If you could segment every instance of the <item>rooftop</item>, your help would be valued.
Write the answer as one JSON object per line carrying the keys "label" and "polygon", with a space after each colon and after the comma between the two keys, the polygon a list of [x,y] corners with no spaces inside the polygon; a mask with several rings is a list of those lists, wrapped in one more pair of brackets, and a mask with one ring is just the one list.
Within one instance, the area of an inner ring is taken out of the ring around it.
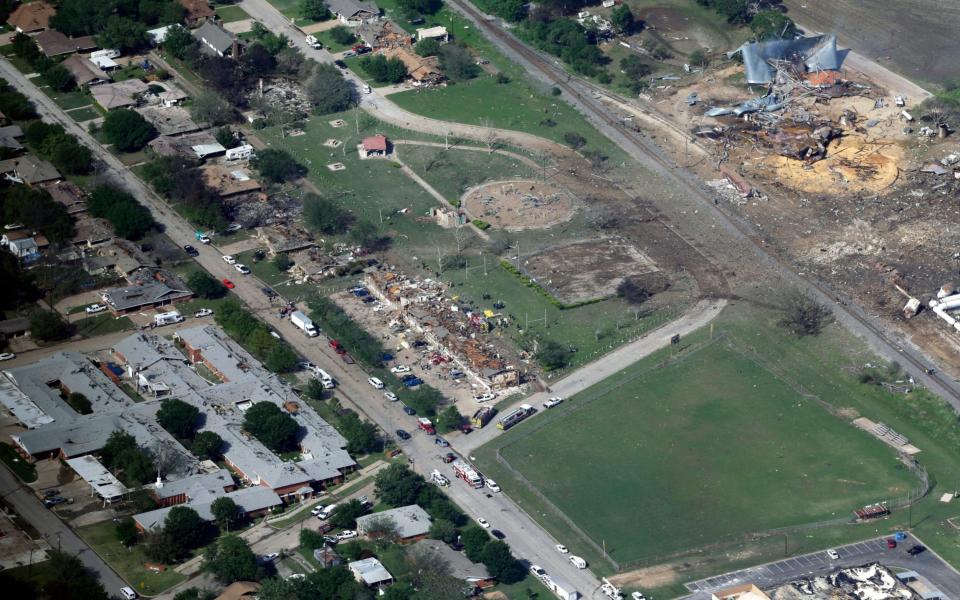
{"label": "rooftop", "polygon": [[124,311],[144,306],[175,300],[192,296],[192,292],[186,289],[174,289],[161,282],[152,282],[147,284],[113,288],[109,288],[102,291],[101,296],[102,300],[115,310]]}
{"label": "rooftop", "polygon": [[129,491],[121,482],[94,457],[89,455],[76,458],[67,459],[67,464],[82,478],[87,482],[100,497],[107,501],[111,501],[124,495]]}
{"label": "rooftop", "polygon": [[149,86],[138,79],[130,79],[123,81],[96,86],[91,89],[91,93],[98,104],[107,110],[135,105],[136,103],[136,96],[143,94],[148,91]]}
{"label": "rooftop", "polygon": [[375,586],[381,583],[392,581],[392,576],[380,562],[377,558],[372,557],[352,562],[348,564],[348,568],[353,572],[357,580],[362,582],[369,586]]}
{"label": "rooftop", "polygon": [[379,14],[380,10],[376,3],[371,0],[328,0],[327,5],[330,11],[336,14],[347,18],[352,17],[362,12],[367,12],[375,15]]}
{"label": "rooftop", "polygon": [[188,110],[180,106],[163,107],[159,106],[146,106],[135,109],[154,126],[161,135],[176,135],[198,131],[200,127],[192,119]]}
{"label": "rooftop", "polygon": [[210,47],[221,53],[225,53],[232,47],[234,40],[233,35],[220,27],[208,21],[198,28],[191,32],[194,37],[206,46]]}
{"label": "rooftop", "polygon": [[430,528],[431,519],[424,509],[417,505],[409,505],[358,517],[356,521],[358,531],[363,532],[368,525],[381,519],[390,519],[395,525],[398,536],[402,539],[407,539],[427,534]]}
{"label": "rooftop", "polygon": [[6,174],[8,173],[28,184],[41,183],[49,181],[53,181],[61,178],[59,171],[50,163],[31,155],[25,155],[17,158],[0,161],[0,173]]}
{"label": "rooftop", "polygon": [[49,25],[49,18],[56,14],[56,9],[51,5],[43,1],[23,3],[15,9],[8,18],[7,23],[19,31],[26,33],[46,29]]}
{"label": "rooftop", "polygon": [[262,187],[260,183],[254,179],[250,178],[246,171],[239,169],[218,164],[212,164],[201,167],[207,185],[217,191],[223,197],[232,196],[238,194],[259,191]]}
{"label": "rooftop", "polygon": [[234,486],[234,480],[228,471],[224,469],[218,469],[212,472],[197,474],[169,482],[163,483],[159,486],[154,486],[154,494],[159,498],[169,498],[184,494],[191,502],[202,502],[211,501],[224,494],[226,488]]}
{"label": "rooftop", "polygon": [[34,39],[36,43],[43,53],[48,57],[53,57],[92,49],[98,46],[92,36],[84,36],[72,38],[56,30],[48,29],[37,34]]}
{"label": "rooftop", "polygon": [[381,134],[370,136],[363,139],[362,142],[363,149],[368,152],[377,151],[386,152],[387,148],[387,137]]}
{"label": "rooftop", "polygon": [[74,54],[63,61],[61,65],[68,69],[74,77],[78,86],[110,81],[110,77],[90,60],[80,55]]}
{"label": "rooftop", "polygon": [[[247,514],[277,506],[283,503],[280,498],[273,490],[266,487],[258,486],[251,486],[199,501],[191,501],[175,506],[186,506],[194,509],[204,521],[213,521],[214,517],[211,511],[211,506],[216,497],[224,497],[232,499],[243,513]],[[134,519],[144,531],[154,530],[162,528],[167,515],[174,506],[170,506],[135,515]]]}
{"label": "rooftop", "polygon": [[450,575],[468,582],[482,581],[491,578],[490,574],[485,565],[471,562],[464,553],[455,551],[442,541],[430,539],[424,539],[412,544],[415,553],[422,553],[430,557],[431,562],[439,562],[446,563],[450,569]]}

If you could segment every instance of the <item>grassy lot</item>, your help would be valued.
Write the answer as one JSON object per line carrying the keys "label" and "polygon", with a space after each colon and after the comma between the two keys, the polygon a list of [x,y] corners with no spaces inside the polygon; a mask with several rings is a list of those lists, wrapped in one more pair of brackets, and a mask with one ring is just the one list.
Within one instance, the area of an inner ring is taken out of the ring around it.
{"label": "grassy lot", "polygon": [[615,145],[602,135],[568,104],[560,98],[546,95],[518,76],[513,77],[509,83],[499,84],[493,76],[482,75],[468,82],[440,88],[407,91],[391,95],[390,99],[408,111],[438,119],[471,124],[487,124],[500,128],[527,132],[562,143],[564,134],[570,132],[578,133],[588,141],[585,150],[597,149],[616,162],[622,162],[626,156]]}
{"label": "grassy lot", "polygon": [[532,598],[539,600],[549,600],[555,596],[544,586],[541,581],[529,573],[525,579],[517,583],[508,585],[504,584],[497,584],[491,591],[500,592],[504,594],[511,600],[528,600]]}
{"label": "grassy lot", "polygon": [[[271,286],[277,285],[291,279],[290,275],[284,271],[280,271],[274,264],[272,258],[268,257],[259,261],[254,261],[255,250],[249,250],[235,255],[236,261],[249,267],[253,275],[257,276],[265,283]],[[244,276],[239,273],[236,273],[237,278]]]}
{"label": "grassy lot", "polygon": [[26,483],[31,483],[37,480],[36,468],[33,464],[23,459],[10,444],[0,442],[0,458],[20,479]]}
{"label": "grassy lot", "polygon": [[45,85],[39,88],[52,99],[57,105],[66,110],[83,107],[90,106],[92,102],[92,97],[78,91],[64,92],[55,92]]}
{"label": "grassy lot", "polygon": [[461,150],[454,148],[447,150],[441,147],[406,145],[400,145],[397,152],[402,161],[413,169],[447,199],[458,199],[469,188],[487,181],[534,177],[534,169],[514,158],[499,154],[491,154],[485,151]]}
{"label": "grassy lot", "polygon": [[363,66],[363,59],[372,55],[370,54],[365,54],[367,55],[354,56],[343,60],[351,71],[352,71],[366,83],[374,88],[380,88],[392,85],[388,82],[383,83],[374,81],[373,77],[369,74]]}
{"label": "grassy lot", "polygon": [[77,109],[70,110],[67,114],[77,122],[82,122],[98,118],[102,115],[96,110],[88,105]]}
{"label": "grassy lot", "polygon": [[76,532],[114,569],[140,594],[153,596],[183,581],[185,577],[171,568],[161,573],[155,573],[144,568],[143,564],[151,562],[146,556],[141,546],[136,545],[129,549],[125,548],[116,540],[113,521],[76,528]]}
{"label": "grassy lot", "polygon": [[342,44],[335,41],[332,37],[329,30],[324,31],[313,34],[323,45],[325,49],[326,49],[332,53],[336,53],[350,48],[357,43],[356,39],[352,44]]}
{"label": "grassy lot", "polygon": [[[716,331],[727,337],[706,352],[716,353],[730,344],[752,360],[737,354],[713,356],[701,352],[658,371],[649,369],[669,357],[669,349],[655,354],[627,372],[601,385],[612,388],[586,410],[577,411],[588,395],[606,391],[595,388],[571,399],[555,417],[558,421],[546,428],[574,446],[585,438],[568,427],[583,415],[610,415],[611,406],[619,406],[623,411],[615,417],[631,425],[625,436],[635,441],[632,447],[615,438],[611,444],[642,459],[610,480],[597,476],[597,467],[607,474],[613,450],[590,466],[589,485],[575,481],[570,499],[553,498],[571,517],[589,522],[588,531],[615,555],[626,550],[620,533],[592,520],[623,519],[602,503],[593,505],[603,517],[590,515],[576,505],[584,490],[604,481],[622,498],[633,481],[643,489],[630,494],[631,506],[645,507],[666,487],[654,513],[664,519],[677,515],[677,507],[689,507],[667,536],[650,535],[664,526],[647,522],[644,510],[630,510],[646,533],[626,542],[633,545],[663,544],[662,553],[679,544],[676,538],[687,534],[696,543],[687,521],[702,514],[697,497],[726,523],[705,523],[705,533],[728,527],[744,515],[738,507],[729,508],[732,483],[780,482],[786,496],[809,497],[815,478],[829,482],[830,497],[843,494],[847,501],[824,516],[846,517],[871,484],[876,490],[876,460],[883,460],[885,450],[805,398],[815,398],[852,419],[857,414],[886,423],[923,450],[919,457],[935,486],[912,510],[912,531],[952,564],[960,565],[960,541],[947,519],[960,515],[960,508],[937,501],[942,492],[952,492],[960,470],[955,450],[960,441],[960,426],[950,406],[920,389],[902,395],[858,380],[857,374],[877,359],[859,340],[834,325],[814,339],[797,339],[778,328],[779,313],[733,304],[715,320]],[[661,599],[687,594],[682,582],[783,557],[785,542],[790,555],[810,552],[907,528],[911,512],[901,508],[887,520],[856,526],[844,525],[745,537],[672,558],[650,557],[644,565],[660,564],[670,576],[661,588],[643,590]],[[610,566],[527,488],[496,462],[495,449],[520,437],[538,439],[544,448],[533,448],[524,440],[505,450],[513,464],[532,478],[543,478],[530,470],[540,463],[531,460],[516,464],[518,454],[540,455],[547,446],[566,456],[568,450],[550,445],[533,420],[475,453],[482,468],[504,486],[515,501],[576,553],[586,557],[598,574],[610,574]],[[728,444],[704,460],[730,470],[734,456],[756,448],[772,435],[754,425],[759,420],[771,431],[779,431],[767,456],[740,462],[737,474],[717,483],[703,474],[701,464],[675,463],[705,479],[699,489],[677,475],[681,469],[667,471],[641,454],[655,441],[661,443],[655,454],[676,461],[691,438],[702,448],[716,447],[710,436],[728,440]],[[916,484],[890,457],[884,466],[893,471],[882,484],[890,487]],[[822,434],[806,424],[813,418],[832,436],[819,447],[830,448],[830,467],[821,455],[808,456]],[[726,360],[727,369],[709,381],[724,383],[705,390],[702,381],[719,370],[697,356]],[[795,517],[772,511],[757,513],[758,528]],[[812,511],[834,501],[818,497],[804,503],[797,515],[809,518]],[[571,465],[590,462],[592,451],[580,449],[580,453],[557,474],[576,471]],[[707,339],[707,329],[687,336],[683,343],[695,346]],[[834,458],[835,449],[850,451],[854,447],[863,465],[847,457]],[[783,469],[801,466],[803,475],[787,482]],[[546,494],[570,483],[566,477],[554,483],[543,483]],[[676,443],[655,426],[664,423],[675,427]],[[898,499],[892,488],[888,494],[878,490],[870,501]],[[686,373],[690,391],[664,377],[672,373],[679,380]],[[704,419],[728,424],[728,432],[719,432]],[[793,497],[775,498],[776,506],[793,506]],[[752,419],[740,421],[735,416],[750,407]],[[742,473],[745,464],[764,466],[755,473]],[[718,405],[710,399],[727,399],[735,393],[735,403]],[[767,490],[767,504],[751,500],[750,507],[773,506]],[[671,393],[668,407],[649,400],[653,394],[667,405],[665,394]],[[693,498],[678,498],[673,489],[689,491]],[[783,430],[804,416],[803,428]],[[691,398],[693,390],[700,390],[706,400]],[[687,372],[694,366],[703,371],[692,378]],[[793,456],[805,452],[809,458],[801,463]],[[757,390],[763,390],[764,400],[756,400]],[[730,388],[736,375],[744,380]],[[624,386],[632,374],[638,378]],[[626,482],[620,474],[632,474]]]}
{"label": "grassy lot", "polygon": [[250,17],[241,7],[228,5],[226,6],[220,6],[215,9],[217,16],[225,23],[229,23],[249,19]]}
{"label": "grassy lot", "polygon": [[125,330],[131,330],[135,328],[134,323],[127,317],[121,317],[117,318],[110,314],[101,314],[96,316],[85,318],[74,322],[78,334],[87,337],[92,337]]}

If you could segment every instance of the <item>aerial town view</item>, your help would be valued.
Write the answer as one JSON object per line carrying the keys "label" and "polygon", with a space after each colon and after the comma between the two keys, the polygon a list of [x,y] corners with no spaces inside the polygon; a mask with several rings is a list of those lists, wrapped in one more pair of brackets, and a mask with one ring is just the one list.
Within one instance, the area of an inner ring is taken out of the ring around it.
{"label": "aerial town view", "polygon": [[960,1],[935,0],[109,0],[0,0],[0,599],[5,600],[675,600],[960,600],[960,42]]}

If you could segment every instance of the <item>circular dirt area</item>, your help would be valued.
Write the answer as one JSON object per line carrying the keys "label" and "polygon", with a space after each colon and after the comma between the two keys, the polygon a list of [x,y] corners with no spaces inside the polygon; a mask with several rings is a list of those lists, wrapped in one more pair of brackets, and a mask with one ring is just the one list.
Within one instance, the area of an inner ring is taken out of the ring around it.
{"label": "circular dirt area", "polygon": [[483,220],[495,228],[510,230],[543,229],[570,220],[575,212],[574,199],[569,193],[559,186],[550,183],[530,180],[514,180],[488,183],[470,189],[461,197],[462,205],[471,218]]}

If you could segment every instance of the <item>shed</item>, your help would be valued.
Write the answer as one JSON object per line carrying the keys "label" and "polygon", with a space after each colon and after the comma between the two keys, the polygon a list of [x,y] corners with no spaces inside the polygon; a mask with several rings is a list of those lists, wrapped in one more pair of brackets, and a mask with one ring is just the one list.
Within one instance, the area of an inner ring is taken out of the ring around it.
{"label": "shed", "polygon": [[368,158],[372,156],[386,156],[388,153],[388,141],[385,135],[380,134],[364,138],[361,143],[361,148],[364,158]]}

